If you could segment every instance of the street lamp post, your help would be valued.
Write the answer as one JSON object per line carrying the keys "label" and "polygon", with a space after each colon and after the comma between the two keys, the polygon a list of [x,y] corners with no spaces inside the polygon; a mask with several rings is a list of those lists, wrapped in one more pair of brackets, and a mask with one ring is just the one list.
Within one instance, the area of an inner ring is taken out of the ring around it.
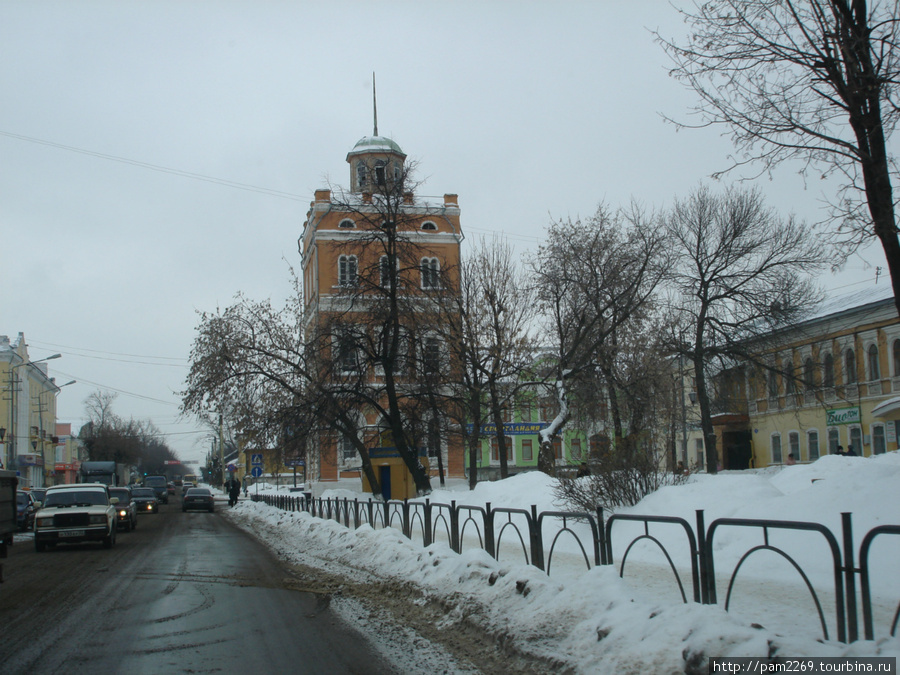
{"label": "street lamp post", "polygon": [[[76,380],[72,380],[64,384],[56,386],[54,390],[39,392],[38,397],[39,431],[39,438],[41,445],[41,450],[40,454],[43,466],[44,486],[49,485],[49,480],[51,472],[47,464],[45,439],[46,435],[43,426],[43,404],[39,398],[45,394],[50,394],[57,396],[62,388],[76,383]],[[55,432],[56,406],[54,406],[54,413],[53,417],[54,429],[51,431]],[[52,470],[55,476],[55,453],[54,451],[53,466]],[[51,439],[55,437],[55,433],[50,433]]]}

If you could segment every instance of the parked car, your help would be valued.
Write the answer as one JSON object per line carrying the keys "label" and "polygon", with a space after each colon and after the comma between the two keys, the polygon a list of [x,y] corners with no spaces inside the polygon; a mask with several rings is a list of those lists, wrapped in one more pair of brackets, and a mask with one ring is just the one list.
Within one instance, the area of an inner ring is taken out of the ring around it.
{"label": "parked car", "polygon": [[159,509],[159,502],[153,488],[143,487],[136,487],[132,489],[132,500],[135,504],[138,513],[158,513]]}
{"label": "parked car", "polygon": [[36,509],[36,503],[31,493],[23,490],[17,490],[16,494],[17,516],[17,525],[21,531],[33,529]]}
{"label": "parked car", "polygon": [[214,498],[210,488],[194,487],[187,490],[183,498],[182,507],[184,513],[190,509],[199,509],[214,512]]}
{"label": "parked car", "polygon": [[132,499],[132,490],[127,487],[115,487],[109,489],[110,496],[119,499],[116,505],[116,518],[118,527],[124,527],[125,531],[130,531],[137,527],[137,509],[136,505]]}
{"label": "parked car", "polygon": [[100,541],[105,548],[113,548],[116,537],[116,509],[117,499],[109,495],[108,487],[104,484],[96,483],[53,486],[47,489],[44,501],[35,516],[35,533],[34,537],[36,552],[43,552],[47,546],[55,546],[60,543],[74,543],[88,541]]}
{"label": "parked car", "polygon": [[167,493],[170,495],[174,495],[176,494],[175,483],[173,482],[168,482],[167,487]]}

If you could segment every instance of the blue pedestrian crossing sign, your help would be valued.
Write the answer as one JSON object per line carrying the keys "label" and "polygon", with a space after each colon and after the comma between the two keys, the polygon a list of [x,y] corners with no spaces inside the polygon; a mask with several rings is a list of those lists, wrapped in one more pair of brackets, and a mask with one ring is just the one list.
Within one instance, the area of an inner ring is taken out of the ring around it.
{"label": "blue pedestrian crossing sign", "polygon": [[263,475],[262,474],[262,467],[258,466],[254,466],[251,471],[251,475],[256,478],[258,478]]}
{"label": "blue pedestrian crossing sign", "polygon": [[263,463],[263,457],[262,453],[255,453],[251,455],[251,464],[255,466],[261,466]]}

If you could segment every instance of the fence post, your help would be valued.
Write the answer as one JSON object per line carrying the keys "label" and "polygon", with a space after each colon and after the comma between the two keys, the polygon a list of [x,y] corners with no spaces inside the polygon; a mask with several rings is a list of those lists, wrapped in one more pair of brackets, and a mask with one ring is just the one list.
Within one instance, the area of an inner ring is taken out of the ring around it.
{"label": "fence post", "polygon": [[425,498],[424,515],[424,526],[425,530],[424,535],[424,546],[426,547],[432,544],[431,527],[431,514],[432,516],[430,499]]}
{"label": "fence post", "polygon": [[537,509],[536,505],[531,505],[531,518],[529,522],[529,527],[531,531],[532,555],[532,564],[542,571],[545,571],[543,551],[542,535],[538,518]]}
{"label": "fence post", "polygon": [[384,510],[384,520],[383,527],[388,528],[390,525],[389,517],[390,515],[390,507],[389,500],[383,500]]}
{"label": "fence post", "polygon": [[848,629],[848,643],[855,642],[858,638],[858,623],[856,593],[856,573],[859,571],[855,568],[854,559],[851,512],[841,512],[844,555],[844,568],[846,609]]}
{"label": "fence post", "polygon": [[602,506],[597,506],[596,510],[597,514],[597,532],[598,540],[595,545],[599,548],[599,559],[596,564],[603,565],[607,565],[611,564],[607,556],[606,538],[603,508]]}
{"label": "fence post", "polygon": [[450,509],[450,540],[451,549],[458,554],[461,553],[460,546],[459,519],[459,512],[455,500],[451,500]]}
{"label": "fence post", "polygon": [[712,551],[708,550],[704,514],[704,510],[696,510],[697,536],[697,551],[693,554],[698,557],[701,599],[701,604],[717,604],[714,564],[712,557]]}
{"label": "fence post", "polygon": [[486,552],[492,557],[496,559],[496,551],[495,546],[493,513],[490,502],[486,502],[485,507],[484,534],[485,541],[484,543]]}
{"label": "fence post", "polygon": [[408,498],[404,498],[402,508],[402,520],[403,534],[409,539],[411,539],[410,523],[409,512],[409,505]]}

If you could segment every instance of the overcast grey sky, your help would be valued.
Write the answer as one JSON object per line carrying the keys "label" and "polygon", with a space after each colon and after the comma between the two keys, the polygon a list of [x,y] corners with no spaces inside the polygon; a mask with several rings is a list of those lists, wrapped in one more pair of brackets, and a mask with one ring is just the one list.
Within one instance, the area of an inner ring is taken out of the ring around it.
{"label": "overcast grey sky", "polygon": [[[424,195],[459,194],[464,234],[470,239],[492,233],[508,237],[522,252],[537,246],[550,219],[591,214],[602,200],[615,207],[636,199],[651,207],[665,207],[726,166],[730,143],[711,130],[677,132],[659,113],[682,117],[694,98],[667,75],[667,60],[649,30],[680,36],[684,28],[670,4],[657,0],[419,2],[129,1],[0,2],[0,216],[3,232],[0,265],[0,333],[13,337],[23,331],[33,360],[61,351],[49,367],[59,384],[77,379],[58,396],[60,420],[81,424],[85,398],[98,388],[120,393],[114,408],[122,416],[153,420],[182,459],[200,459],[209,447],[209,434],[178,418],[178,403],[199,312],[228,305],[236,292],[281,303],[290,290],[288,264],[298,265],[297,241],[313,191],[329,182],[349,183],[346,154],[360,137],[372,134],[372,71],[377,73],[379,133],[392,137],[420,167]],[[758,182],[771,205],[812,222],[822,219],[823,183],[804,181],[787,169]],[[856,257],[839,276],[822,280],[831,289],[875,282],[874,265],[884,265],[880,249],[869,249],[872,268]]]}

